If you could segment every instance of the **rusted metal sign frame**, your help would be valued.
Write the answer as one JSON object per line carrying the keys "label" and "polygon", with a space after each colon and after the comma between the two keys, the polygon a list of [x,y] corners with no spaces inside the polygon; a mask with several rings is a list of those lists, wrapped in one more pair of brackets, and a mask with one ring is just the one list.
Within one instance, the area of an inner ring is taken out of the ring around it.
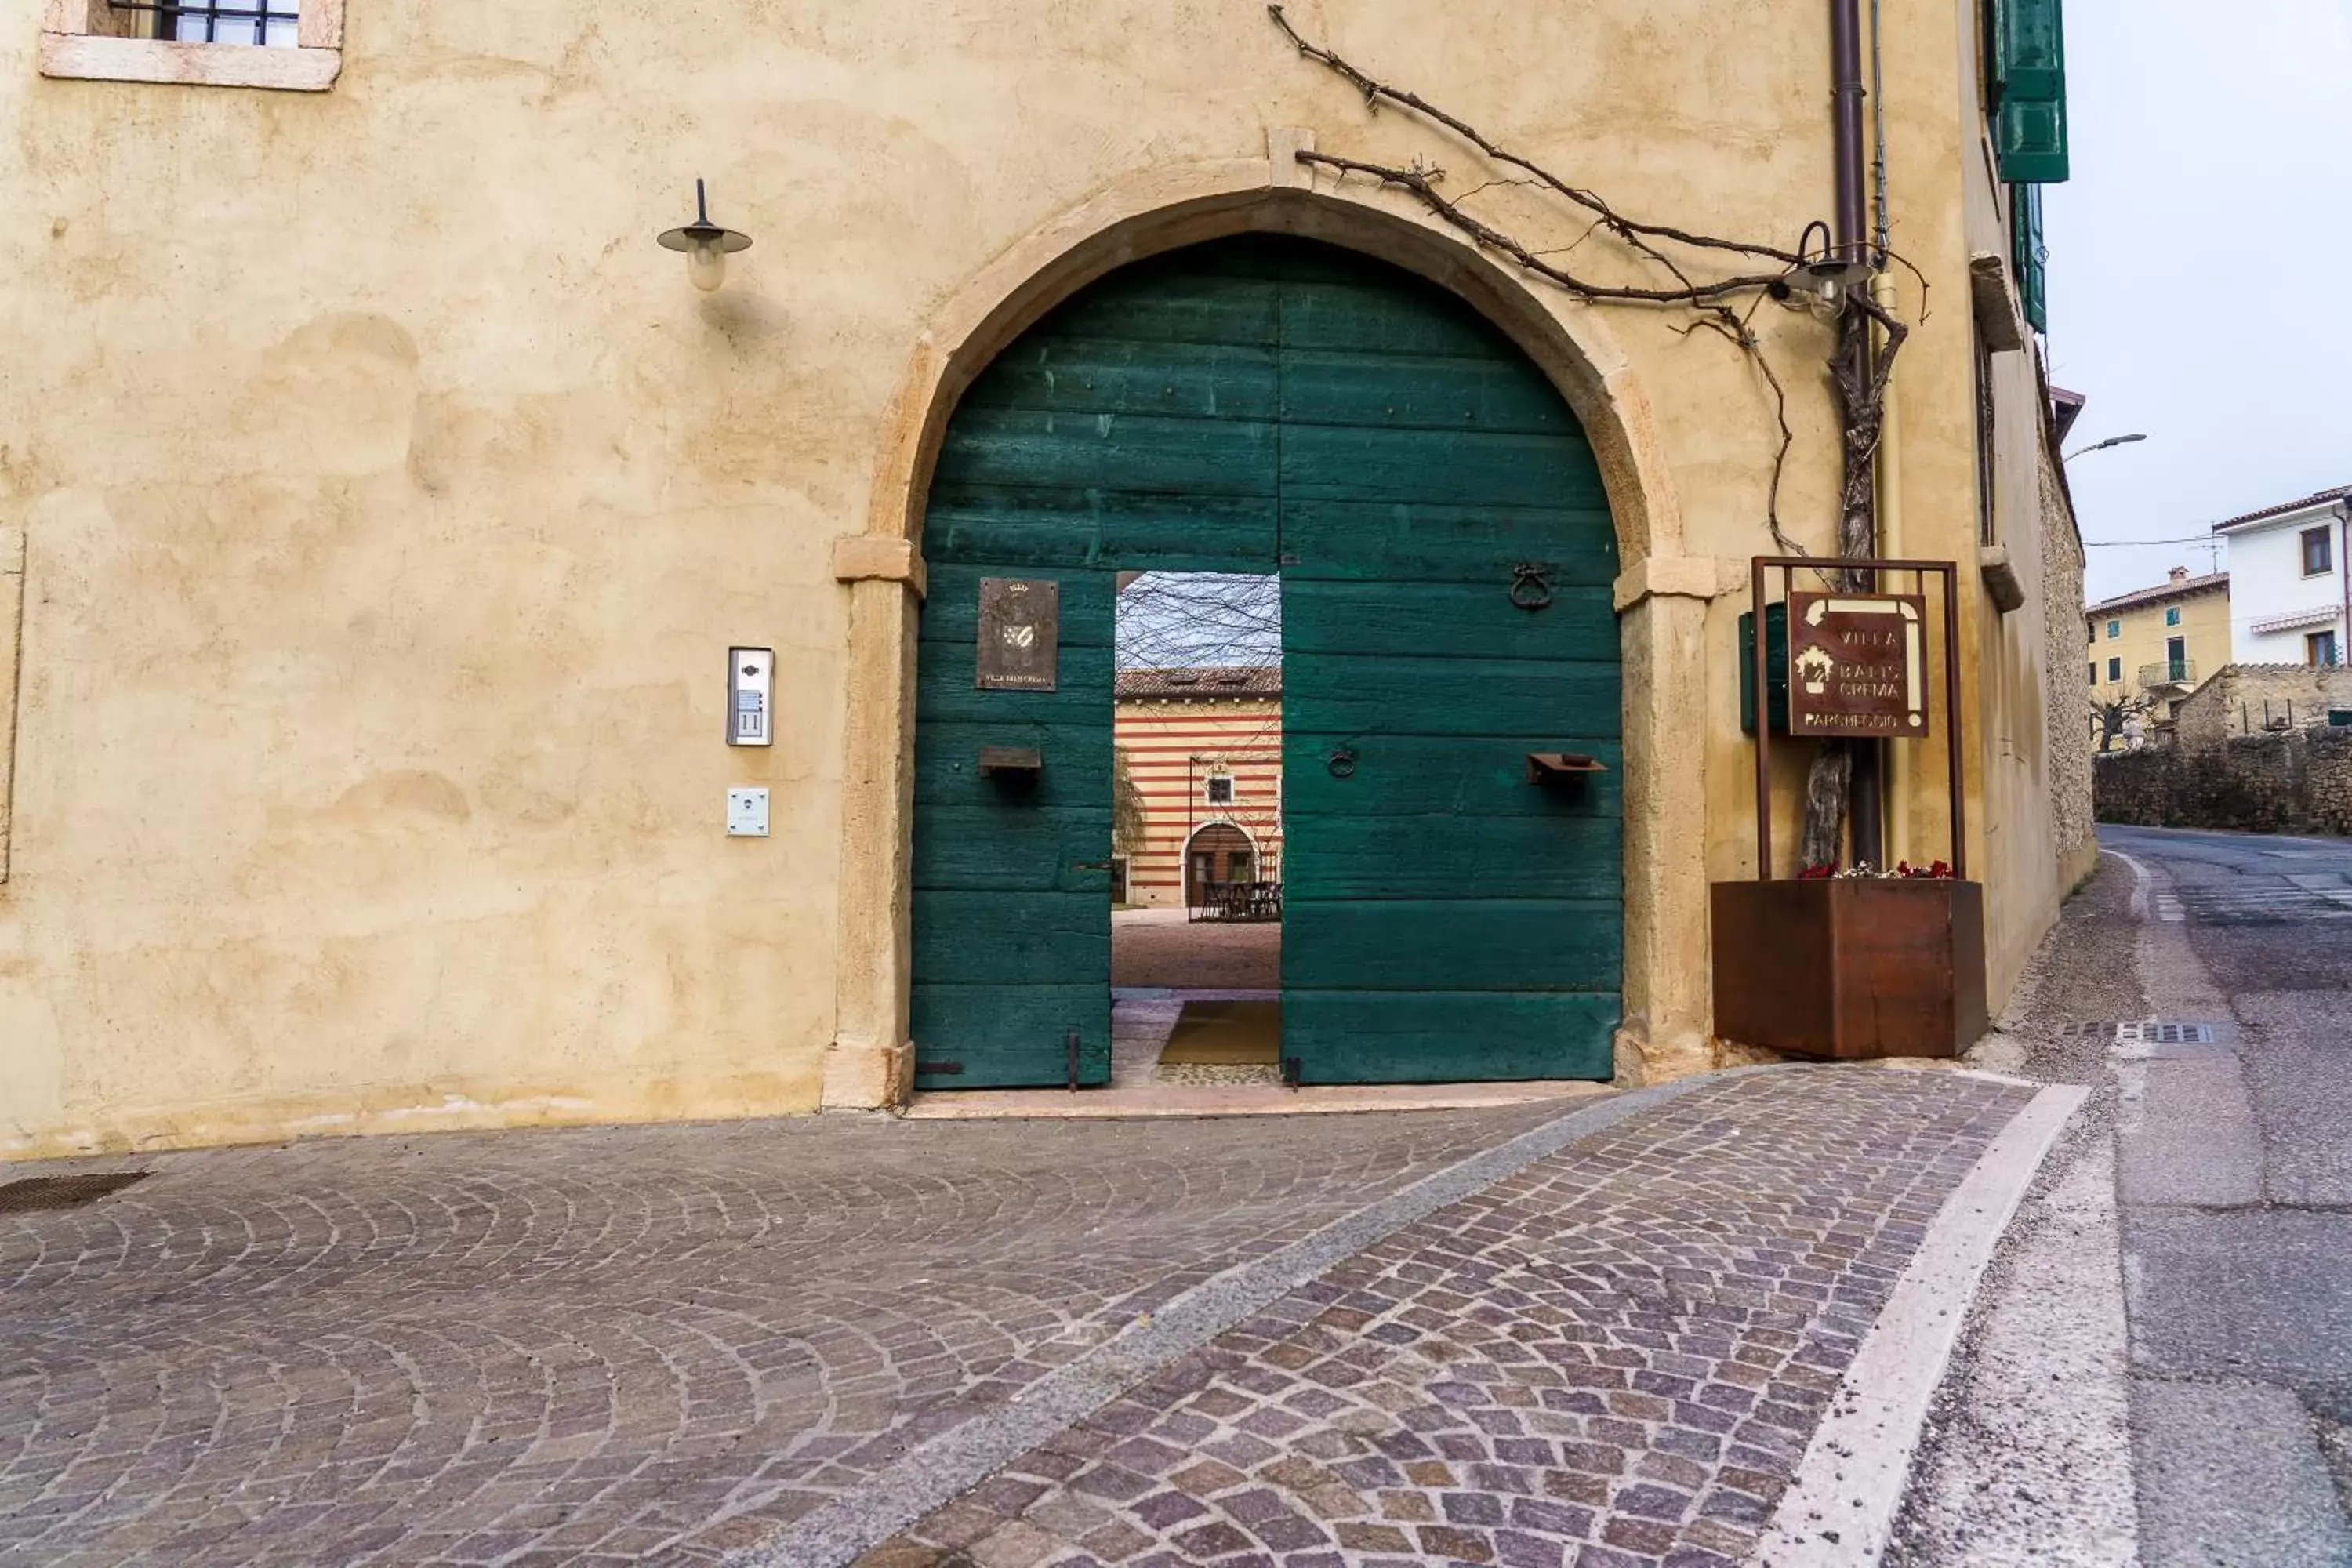
{"label": "rusted metal sign frame", "polygon": [[1768,572],[1781,571],[1784,600],[1790,592],[1794,574],[1800,571],[1840,571],[1869,574],[1901,573],[1914,574],[1923,594],[1928,574],[1941,577],[1944,617],[1944,680],[1951,858],[1955,880],[1967,880],[1966,825],[1963,789],[1963,731],[1959,699],[1957,563],[1948,561],[1758,556],[1751,564],[1751,604],[1757,626],[1750,674],[1757,705],[1756,803],[1759,881],[1771,881],[1770,758],[1771,748],[1766,622]]}
{"label": "rusted metal sign frame", "polygon": [[[1916,739],[1925,737],[1933,702],[1925,687],[1927,601],[1925,594],[1798,592],[1791,585],[1787,592],[1788,731],[1791,738]],[[1807,700],[1802,655],[1817,650],[1828,657],[1824,630],[1831,625],[1843,625],[1864,613],[1866,607],[1894,619],[1907,689],[1891,698],[1873,695],[1843,706]],[[1884,730],[1824,728],[1823,716],[1897,721]],[[1822,617],[1817,627],[1800,610],[1801,601]]]}
{"label": "rusted metal sign frame", "polygon": [[984,577],[980,580],[975,668],[976,689],[1055,692],[1058,679],[1058,580]]}

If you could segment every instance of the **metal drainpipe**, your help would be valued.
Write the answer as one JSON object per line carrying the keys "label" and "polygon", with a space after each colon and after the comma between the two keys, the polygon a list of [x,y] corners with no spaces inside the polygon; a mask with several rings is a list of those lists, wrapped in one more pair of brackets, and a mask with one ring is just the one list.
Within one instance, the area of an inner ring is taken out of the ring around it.
{"label": "metal drainpipe", "polygon": [[1835,240],[1841,259],[1858,262],[1867,258],[1867,223],[1864,179],[1864,103],[1865,93],[1863,78],[1859,0],[1831,0],[1831,27],[1832,57],[1835,205]]}
{"label": "metal drainpipe", "polygon": [[2343,596],[2341,623],[2336,633],[2335,662],[2339,665],[2352,664],[2352,563],[2347,563],[2344,552],[2352,548],[2352,507],[2338,501],[2334,513],[2338,528],[2331,544],[2334,568],[2339,578]]}
{"label": "metal drainpipe", "polygon": [[[1863,77],[1860,0],[1831,0],[1831,34],[1833,100],[1834,248],[1841,262],[1866,264],[1870,258],[1864,163],[1864,112],[1865,94]],[[1866,740],[1851,742],[1853,763],[1850,795],[1849,832],[1852,859],[1874,865],[1885,862],[1885,746]]]}

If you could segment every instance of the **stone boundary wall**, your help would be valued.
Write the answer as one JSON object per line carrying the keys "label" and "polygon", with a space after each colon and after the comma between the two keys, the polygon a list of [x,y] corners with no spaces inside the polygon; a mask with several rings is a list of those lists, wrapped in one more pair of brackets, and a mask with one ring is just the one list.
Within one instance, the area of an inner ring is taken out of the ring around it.
{"label": "stone boundary wall", "polygon": [[2328,709],[2352,709],[2352,668],[2276,664],[2232,664],[2217,672],[2183,701],[2176,721],[2176,744],[2189,749],[2211,746],[2229,737],[2263,732],[2266,716],[2296,729],[2326,723]]}
{"label": "stone boundary wall", "polygon": [[2093,769],[2096,817],[2102,823],[2264,832],[2352,835],[2352,731],[2323,728],[2227,738],[2212,744],[2154,749],[2098,755]]}
{"label": "stone boundary wall", "polygon": [[[2083,658],[2084,552],[2057,466],[2045,446],[2041,463],[2043,623],[2044,756],[2050,796],[2052,842],[2063,867],[2081,858],[2086,849],[2094,850],[2094,793],[2089,755],[2080,741],[2091,725],[2090,693],[2076,673]],[[2060,894],[2072,890],[2073,878],[2063,877]]]}

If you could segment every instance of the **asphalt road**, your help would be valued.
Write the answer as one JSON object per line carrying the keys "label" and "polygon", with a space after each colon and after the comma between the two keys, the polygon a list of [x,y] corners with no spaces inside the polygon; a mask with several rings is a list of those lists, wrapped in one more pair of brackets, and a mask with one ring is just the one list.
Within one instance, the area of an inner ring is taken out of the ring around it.
{"label": "asphalt road", "polygon": [[1993,1037],[1969,1055],[1976,1066],[2089,1088],[2093,1095],[2021,1212],[1979,1296],[1916,1455],[1889,1568],[2352,1568],[2352,842],[2106,826],[2100,871],[2073,897]]}
{"label": "asphalt road", "polygon": [[2131,1427],[2144,1560],[2150,1564],[2352,1565],[2346,1501],[2352,1499],[2352,842],[2108,826],[2101,842],[2141,872],[2130,911],[2145,1001],[2157,1022],[2207,1026],[2115,1046],[2116,1174],[2129,1342]]}

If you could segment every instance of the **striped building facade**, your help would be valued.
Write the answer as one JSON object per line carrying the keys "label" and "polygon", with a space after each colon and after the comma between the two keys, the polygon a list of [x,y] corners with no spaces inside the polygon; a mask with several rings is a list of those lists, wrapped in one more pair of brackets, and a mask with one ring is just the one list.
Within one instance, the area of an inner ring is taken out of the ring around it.
{"label": "striped building facade", "polygon": [[1139,808],[1116,828],[1114,887],[1128,903],[1150,908],[1197,904],[1203,881],[1279,880],[1281,861],[1281,673],[1278,667],[1121,670],[1117,677],[1114,742]]}

